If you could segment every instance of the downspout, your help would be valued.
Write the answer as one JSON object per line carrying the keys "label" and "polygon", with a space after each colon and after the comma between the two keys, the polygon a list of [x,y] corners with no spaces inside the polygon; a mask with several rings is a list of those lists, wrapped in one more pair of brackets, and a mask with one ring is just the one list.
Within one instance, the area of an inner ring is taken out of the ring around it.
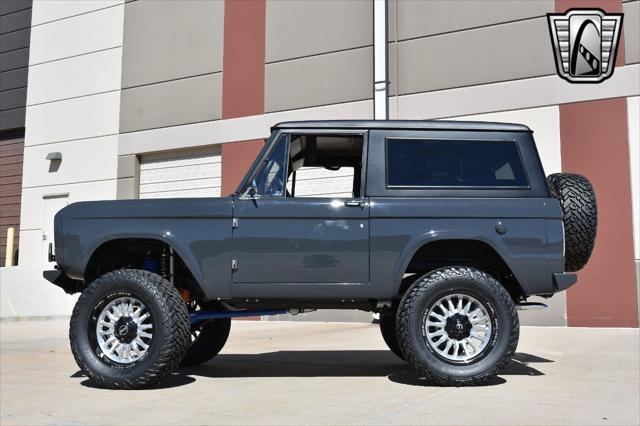
{"label": "downspout", "polygon": [[374,120],[386,120],[389,118],[388,97],[388,80],[387,76],[388,72],[388,38],[387,29],[388,0],[373,0],[374,4],[374,82]]}

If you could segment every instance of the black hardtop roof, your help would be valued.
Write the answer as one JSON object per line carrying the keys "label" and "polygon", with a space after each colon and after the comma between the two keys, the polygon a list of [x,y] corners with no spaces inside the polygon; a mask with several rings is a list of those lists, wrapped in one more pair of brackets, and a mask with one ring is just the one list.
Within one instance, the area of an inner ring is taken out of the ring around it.
{"label": "black hardtop roof", "polygon": [[531,132],[530,128],[522,124],[506,123],[471,121],[437,120],[311,120],[307,121],[299,121],[281,122],[272,127],[272,130],[281,129],[375,129],[379,130],[383,129],[418,130],[473,130],[488,131]]}

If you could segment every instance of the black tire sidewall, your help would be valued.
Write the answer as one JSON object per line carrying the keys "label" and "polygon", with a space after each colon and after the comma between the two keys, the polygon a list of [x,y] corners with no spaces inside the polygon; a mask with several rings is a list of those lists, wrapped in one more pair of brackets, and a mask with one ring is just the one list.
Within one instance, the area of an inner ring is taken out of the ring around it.
{"label": "black tire sidewall", "polygon": [[398,342],[396,331],[396,317],[397,311],[393,311],[380,313],[379,325],[382,336],[389,349],[398,357],[403,360],[406,360]]}
{"label": "black tire sidewall", "polygon": [[[438,280],[429,284],[422,297],[417,298],[413,304],[408,326],[409,331],[407,344],[412,347],[411,356],[416,359],[411,360],[423,369],[427,369],[429,373],[446,379],[452,378],[471,379],[492,373],[496,366],[501,364],[505,357],[509,356],[512,325],[512,319],[509,310],[491,288],[487,284],[470,278],[457,277],[455,278]],[[486,307],[491,319],[492,329],[492,339],[479,357],[467,363],[455,363],[445,360],[429,347],[423,334],[424,319],[432,305],[444,296],[457,293],[470,295],[480,302]]]}
{"label": "black tire sidewall", "polygon": [[[167,321],[167,315],[159,295],[148,288],[137,279],[129,277],[123,275],[115,279],[103,280],[98,279],[95,286],[90,293],[85,293],[78,302],[71,322],[70,333],[71,347],[85,365],[85,372],[96,376],[101,381],[128,381],[141,376],[150,369],[159,357],[167,339],[168,333],[163,326]],[[90,329],[91,317],[100,313],[96,307],[116,298],[125,296],[134,297],[142,302],[148,309],[153,322],[153,337],[148,351],[142,359],[129,365],[121,365],[116,367],[114,362],[107,359],[103,360],[98,355],[102,351],[96,344],[92,343],[90,336],[94,331]]]}
{"label": "black tire sidewall", "polygon": [[225,345],[229,335],[231,326],[231,318],[224,318],[210,321],[202,325],[201,332],[196,341],[190,344],[184,357],[181,365],[186,366],[193,366],[204,363],[217,355]]}

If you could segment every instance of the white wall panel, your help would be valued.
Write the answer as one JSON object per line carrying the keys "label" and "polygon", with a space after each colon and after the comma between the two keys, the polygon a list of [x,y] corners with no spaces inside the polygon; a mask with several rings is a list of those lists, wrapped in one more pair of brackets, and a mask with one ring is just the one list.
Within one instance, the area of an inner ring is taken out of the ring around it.
{"label": "white wall panel", "polygon": [[27,96],[27,105],[72,98],[90,94],[116,90],[120,90],[120,76],[122,48],[117,48],[71,58],[61,61],[49,62],[29,67],[29,88]]}
{"label": "white wall panel", "polygon": [[68,200],[69,204],[80,201],[103,200],[115,199],[116,193],[116,179],[96,182],[87,182],[64,185],[56,185],[44,187],[28,188],[23,189],[22,194],[22,207],[20,224],[21,234],[20,257],[21,265],[23,257],[27,256],[29,252],[23,251],[22,242],[22,230],[37,229],[42,229],[43,213],[44,204],[43,201],[43,196],[48,196],[67,193],[69,194]]}
{"label": "white wall panel", "polygon": [[[122,45],[123,25],[123,16],[124,6],[118,6],[60,20],[38,26],[32,28],[29,63],[30,65],[120,46]],[[34,14],[38,8],[34,4]]]}
{"label": "white wall panel", "polygon": [[69,17],[121,4],[125,1],[123,0],[33,0],[32,26],[34,26],[60,19]]}
{"label": "white wall panel", "polygon": [[636,260],[640,260],[640,97],[628,97],[628,106],[627,110],[628,114],[629,148],[631,167],[631,180],[633,215],[634,241],[635,256]]}
{"label": "white wall panel", "polygon": [[117,91],[108,93],[95,95],[51,103],[42,104],[28,107],[26,114],[25,146],[29,146],[54,142],[118,134],[120,93]]}
{"label": "white wall panel", "polygon": [[453,118],[457,120],[484,121],[509,122],[523,124],[529,127],[533,130],[537,148],[547,175],[561,171],[561,156],[560,133],[559,110],[559,106],[549,106],[551,107],[534,108],[494,113],[482,114]]}
{"label": "white wall panel", "polygon": [[[117,135],[103,137],[26,147],[24,153],[24,169],[29,171],[23,177],[23,188],[46,185],[68,184],[81,182],[111,179],[115,178],[117,167]],[[57,171],[50,171],[51,162],[45,158],[49,152],[60,152],[63,156]]]}

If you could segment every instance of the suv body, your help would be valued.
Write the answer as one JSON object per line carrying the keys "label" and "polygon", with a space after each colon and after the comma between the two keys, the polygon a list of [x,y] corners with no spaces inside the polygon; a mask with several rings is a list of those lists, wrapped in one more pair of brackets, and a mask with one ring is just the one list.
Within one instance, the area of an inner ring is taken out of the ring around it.
{"label": "suv body", "polygon": [[[521,299],[531,295],[550,295],[569,286],[575,280],[564,275],[562,211],[550,192],[531,132],[525,125],[453,122],[329,121],[325,122],[293,122],[276,125],[270,138],[234,194],[223,198],[124,200],[75,203],[65,208],[55,217],[56,260],[60,269],[70,278],[83,281],[96,276],[95,265],[101,247],[110,242],[127,239],[153,239],[168,244],[182,260],[195,280],[193,290],[207,299],[247,298],[340,301],[344,299],[393,299],[400,294],[403,278],[416,255],[430,243],[448,241],[469,242],[499,256],[513,276],[513,289]],[[246,194],[247,187],[267,159],[276,142],[285,136],[301,134],[356,135],[363,138],[362,165],[363,192],[353,197],[305,198]],[[386,144],[388,140],[440,140],[507,143],[517,148],[526,177],[526,184],[518,186],[462,186],[414,187],[389,185],[387,179]],[[467,263],[477,264],[480,260],[466,259]]]}
{"label": "suv body", "polygon": [[220,198],[155,199],[84,202],[68,205],[55,216],[55,270],[44,272],[46,278],[69,293],[82,292],[71,319],[70,341],[77,363],[89,377],[108,387],[138,387],[156,383],[180,365],[194,365],[209,360],[221,350],[229,333],[231,317],[309,309],[360,309],[379,313],[382,336],[393,352],[435,383],[458,385],[484,383],[508,363],[517,346],[519,325],[515,307],[533,294],[548,297],[576,283],[575,271],[585,265],[594,246],[596,227],[595,195],[586,177],[559,173],[546,178],[530,128],[516,124],[446,121],[309,121],[278,124],[234,194]]}

